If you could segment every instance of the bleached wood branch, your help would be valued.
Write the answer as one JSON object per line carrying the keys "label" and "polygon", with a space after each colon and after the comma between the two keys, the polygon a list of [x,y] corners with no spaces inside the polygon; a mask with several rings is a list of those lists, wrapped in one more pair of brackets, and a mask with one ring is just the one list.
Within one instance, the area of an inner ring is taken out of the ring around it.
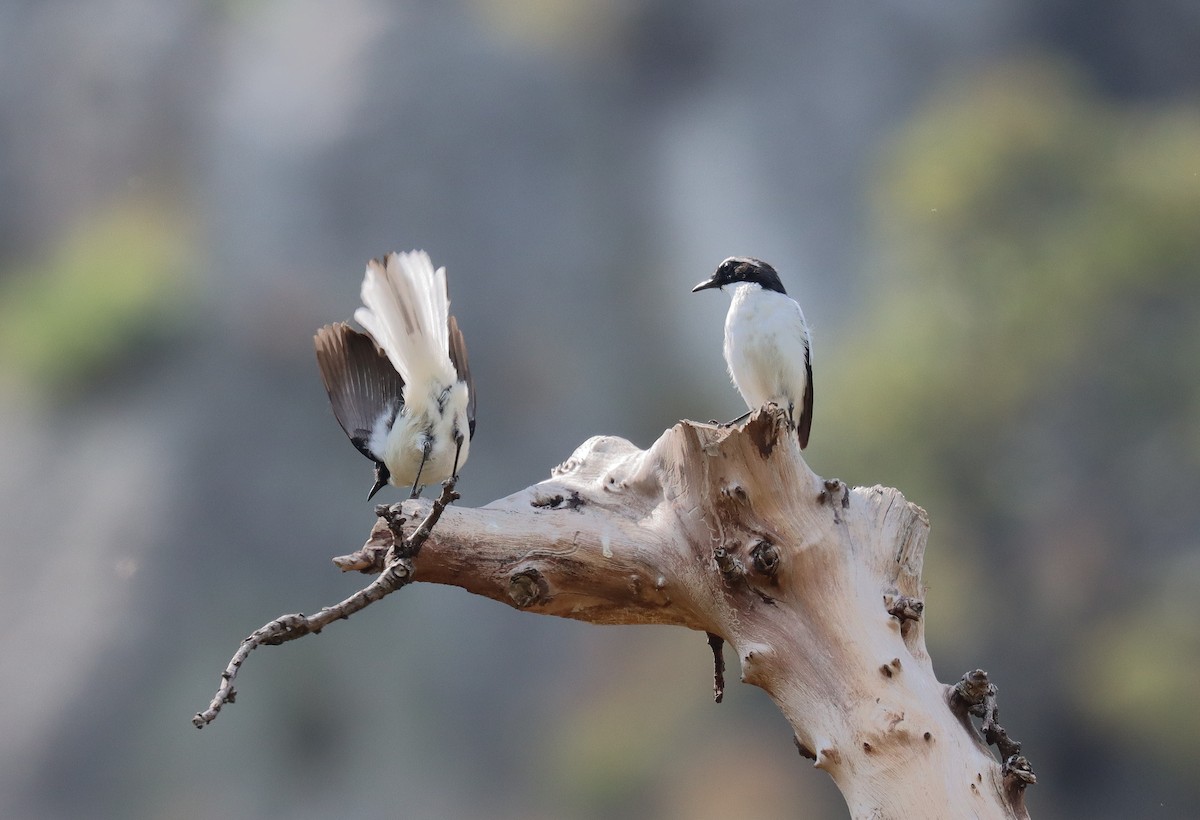
{"label": "bleached wood branch", "polygon": [[[718,659],[722,639],[739,658],[742,681],[761,687],[774,699],[791,725],[798,750],[834,778],[855,818],[1025,818],[1024,788],[1035,779],[1017,744],[996,724],[995,689],[978,670],[951,687],[937,681],[924,643],[922,567],[928,526],[927,514],[892,488],[852,488],[816,475],[806,464],[784,414],[768,407],[737,429],[681,421],[644,452],[619,437],[595,437],[586,442],[547,480],[478,509],[449,507],[437,518],[439,503],[416,500],[383,508],[364,548],[334,560],[341,569],[385,574],[402,565],[406,579],[453,585],[527,611],[600,623],[674,624],[707,633]],[[972,724],[971,715],[984,719],[984,732],[1007,756],[1002,767]],[[404,520],[422,520],[426,523],[406,539],[400,529]]]}
{"label": "bleached wood branch", "polygon": [[[1027,818],[1022,792],[1032,777],[1025,762],[1002,769],[966,716],[974,705],[954,700],[956,688],[937,682],[924,641],[922,568],[928,517],[893,488],[852,488],[811,472],[782,413],[770,409],[756,413],[742,429],[680,422],[644,452],[618,437],[590,438],[545,481],[478,509],[449,508],[414,563],[414,580],[453,585],[530,612],[602,623],[674,624],[719,636],[731,646],[740,661],[742,680],[767,690],[791,723],[799,750],[834,778],[855,818]],[[381,518],[363,550],[342,562],[366,564],[392,544],[391,527]],[[407,518],[419,517],[428,502],[407,501],[400,505]]]}

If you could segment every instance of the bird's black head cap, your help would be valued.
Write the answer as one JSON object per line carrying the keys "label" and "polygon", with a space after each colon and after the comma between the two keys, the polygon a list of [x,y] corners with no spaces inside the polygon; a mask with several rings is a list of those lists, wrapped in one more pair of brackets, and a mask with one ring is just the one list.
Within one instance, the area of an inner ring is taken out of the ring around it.
{"label": "bird's black head cap", "polygon": [[691,291],[695,292],[711,288],[720,288],[726,285],[742,283],[752,283],[760,285],[763,289],[785,294],[786,292],[776,271],[771,265],[758,259],[746,257],[731,257],[724,260],[709,279],[696,285]]}

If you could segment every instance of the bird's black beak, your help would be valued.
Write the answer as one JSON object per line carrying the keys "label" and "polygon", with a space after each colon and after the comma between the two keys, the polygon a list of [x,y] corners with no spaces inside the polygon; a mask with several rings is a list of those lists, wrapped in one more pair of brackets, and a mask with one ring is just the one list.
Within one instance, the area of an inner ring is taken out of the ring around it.
{"label": "bird's black beak", "polygon": [[368,495],[369,502],[379,490],[386,486],[390,478],[390,472],[386,466],[381,462],[376,462],[375,475],[376,479],[374,484]]}
{"label": "bird's black beak", "polygon": [[722,283],[718,281],[716,276],[711,278],[700,283],[693,287],[691,292],[695,293],[707,289],[722,287]]}

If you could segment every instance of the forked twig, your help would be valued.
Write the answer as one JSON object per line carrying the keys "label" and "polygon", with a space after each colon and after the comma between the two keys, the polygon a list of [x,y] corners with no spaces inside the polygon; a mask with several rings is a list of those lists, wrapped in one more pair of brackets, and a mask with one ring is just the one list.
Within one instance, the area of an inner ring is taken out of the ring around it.
{"label": "forked twig", "polygon": [[388,551],[385,565],[377,578],[367,586],[335,605],[323,608],[316,615],[306,616],[301,613],[281,616],[263,626],[244,639],[221,675],[221,683],[208,708],[192,717],[193,726],[202,728],[215,720],[224,705],[236,701],[234,682],[241,667],[251,652],[263,645],[277,645],[311,634],[318,633],[332,622],[345,619],[411,582],[413,578],[412,562],[447,506],[459,497],[455,490],[456,476],[444,482],[441,495],[435,500],[429,513],[415,531],[406,540],[399,537],[399,525],[404,519],[392,516],[391,508],[382,509],[380,517],[386,517],[396,541]]}

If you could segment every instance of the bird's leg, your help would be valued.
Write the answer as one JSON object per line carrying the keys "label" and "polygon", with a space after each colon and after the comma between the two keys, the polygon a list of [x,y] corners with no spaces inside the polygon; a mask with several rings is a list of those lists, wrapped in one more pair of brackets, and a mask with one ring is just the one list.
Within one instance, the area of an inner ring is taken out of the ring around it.
{"label": "bird's leg", "polygon": [[456,450],[452,474],[452,478],[457,482],[458,474],[459,460],[461,453],[461,449],[464,439],[464,438],[460,431],[455,433]]}
{"label": "bird's leg", "polygon": [[419,495],[419,481],[424,467],[430,455],[432,447],[432,438],[427,435],[422,454],[422,459],[415,476],[410,498],[416,499]]}

